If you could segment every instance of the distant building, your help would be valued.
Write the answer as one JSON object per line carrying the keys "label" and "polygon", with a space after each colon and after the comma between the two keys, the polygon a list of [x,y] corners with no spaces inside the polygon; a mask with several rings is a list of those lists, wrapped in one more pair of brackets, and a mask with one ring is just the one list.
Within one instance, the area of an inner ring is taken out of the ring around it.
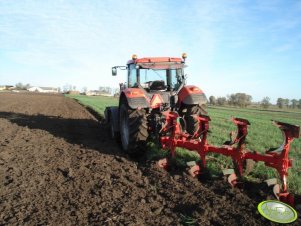
{"label": "distant building", "polygon": [[97,96],[102,95],[102,92],[98,90],[89,90],[91,91],[87,91],[85,94],[88,96]]}
{"label": "distant building", "polygon": [[72,90],[74,91],[68,91],[67,94],[78,95],[81,93],[78,91]]}
{"label": "distant building", "polygon": [[4,86],[0,86],[0,91],[7,90],[12,90],[10,89],[14,88],[14,86],[8,85],[2,85]]}
{"label": "distant building", "polygon": [[85,94],[85,95],[90,96],[112,96],[112,95],[106,92],[97,90],[89,90],[91,91],[87,91]]}
{"label": "distant building", "polygon": [[33,86],[29,88],[28,91],[33,92],[48,93],[59,93],[59,89],[58,88],[50,87],[43,87]]}

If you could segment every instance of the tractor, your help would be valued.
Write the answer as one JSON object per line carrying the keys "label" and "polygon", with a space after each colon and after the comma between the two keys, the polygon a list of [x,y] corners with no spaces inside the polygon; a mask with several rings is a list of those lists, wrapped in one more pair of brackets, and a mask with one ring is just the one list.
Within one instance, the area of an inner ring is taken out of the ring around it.
{"label": "tractor", "polygon": [[117,76],[117,69],[127,70],[127,83],[120,84],[120,88],[119,107],[115,106],[107,107],[105,111],[105,117],[110,126],[110,133],[113,138],[120,139],[122,149],[129,154],[134,155],[138,155],[143,154],[145,148],[143,148],[150,134],[158,136],[166,123],[165,112],[171,111],[176,112],[185,119],[185,128],[190,135],[195,132],[197,122],[192,115],[198,115],[206,113],[205,108],[207,99],[203,91],[199,88],[193,85],[186,85],[187,77],[183,71],[186,66],[185,61],[188,56],[184,53],[181,58],[167,57],[153,57],[139,58],[134,54],[131,60],[127,61],[127,66],[116,66],[112,67],[112,75]]}
{"label": "tractor", "polygon": [[182,54],[182,58],[160,57],[139,58],[135,55],[127,62],[127,66],[112,66],[112,75],[117,76],[117,69],[127,70],[127,83],[120,84],[119,106],[113,106],[105,108],[105,117],[110,127],[110,135],[120,141],[123,151],[133,156],[142,155],[146,148],[144,147],[148,139],[151,138],[161,145],[162,149],[169,151],[167,157],[158,161],[159,166],[166,169],[171,165],[176,154],[175,149],[179,147],[199,153],[200,162],[187,162],[188,171],[191,176],[199,176],[206,166],[206,154],[215,153],[232,158],[233,169],[224,169],[223,172],[231,186],[239,186],[243,178],[251,169],[255,162],[262,162],[268,167],[274,168],[278,172],[279,178],[267,180],[268,186],[273,185],[273,191],[277,199],[294,206],[294,195],[288,192],[288,169],[292,167],[292,161],[289,157],[290,145],[294,138],[300,138],[300,126],[277,121],[273,121],[274,125],[281,130],[283,137],[283,142],[279,147],[261,151],[249,150],[246,143],[250,122],[245,119],[232,117],[232,121],[237,127],[237,132],[230,131],[230,139],[219,146],[210,145],[207,139],[209,130],[210,118],[205,110],[207,99],[203,91],[194,85],[186,85],[187,77],[184,73],[186,54]]}

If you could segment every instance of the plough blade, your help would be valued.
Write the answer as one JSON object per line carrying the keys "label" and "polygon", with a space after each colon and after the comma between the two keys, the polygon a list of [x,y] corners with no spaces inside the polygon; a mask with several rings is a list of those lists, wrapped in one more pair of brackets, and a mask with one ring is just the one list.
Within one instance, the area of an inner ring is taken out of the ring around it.
{"label": "plough blade", "polygon": [[234,173],[234,169],[223,169],[222,171],[224,176],[225,175],[226,177],[226,175],[230,175]]}
{"label": "plough blade", "polygon": [[223,169],[222,171],[224,176],[226,176],[226,179],[229,184],[233,187],[235,187],[237,184],[237,180],[238,178],[234,170],[235,169]]}
{"label": "plough blade", "polygon": [[238,179],[236,174],[234,173],[232,173],[232,175],[231,173],[229,177],[228,175],[228,183],[233,187],[235,187],[237,184],[237,179]]}
{"label": "plough blade", "polygon": [[279,196],[281,189],[279,184],[275,184],[273,187],[273,192],[275,196],[278,200],[280,199]]}
{"label": "plough blade", "polygon": [[163,158],[165,159],[161,159],[158,161],[158,165],[160,168],[167,169],[168,167],[168,162],[167,158]]}
{"label": "plough blade", "polygon": [[273,178],[271,179],[265,180],[265,181],[269,187],[273,185],[279,184],[278,183],[278,179],[277,178]]}
{"label": "plough blade", "polygon": [[196,177],[196,176],[200,175],[201,172],[200,167],[199,165],[195,165],[191,167],[188,171],[188,172],[192,177]]}
{"label": "plough blade", "polygon": [[187,162],[186,164],[188,167],[192,167],[196,165],[197,165],[195,161],[189,161],[191,162]]}

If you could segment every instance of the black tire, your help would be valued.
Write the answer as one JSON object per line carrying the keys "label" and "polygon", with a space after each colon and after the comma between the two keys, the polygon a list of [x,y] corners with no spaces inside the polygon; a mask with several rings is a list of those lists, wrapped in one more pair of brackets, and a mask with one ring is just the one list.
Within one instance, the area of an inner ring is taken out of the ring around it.
{"label": "black tire", "polygon": [[120,132],[121,142],[122,149],[129,154],[134,155],[142,155],[145,151],[145,147],[148,136],[147,118],[145,109],[130,109],[126,101],[123,101],[120,106],[119,113]]}
{"label": "black tire", "polygon": [[194,117],[195,116],[199,116],[205,114],[207,114],[206,113],[203,108],[202,108],[198,105],[183,105],[180,109],[180,115],[185,119],[186,125],[186,130],[190,135],[194,135],[197,131],[199,127],[199,123],[198,122]]}
{"label": "black tire", "polygon": [[112,118],[109,123],[109,132],[110,138],[113,140],[117,140],[115,141],[120,142],[120,132],[115,132],[114,130]]}

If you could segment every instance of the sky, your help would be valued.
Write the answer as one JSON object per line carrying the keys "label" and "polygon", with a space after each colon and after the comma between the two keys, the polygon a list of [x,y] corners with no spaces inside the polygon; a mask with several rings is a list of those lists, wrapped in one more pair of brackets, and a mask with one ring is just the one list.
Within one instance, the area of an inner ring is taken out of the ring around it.
{"label": "sky", "polygon": [[188,84],[198,85],[208,96],[225,96],[232,93],[243,92],[252,95],[254,101],[260,101],[267,95],[274,103],[278,97],[293,99],[301,99],[301,0],[192,0],[186,1],[170,0],[100,0],[71,1],[63,0],[0,0],[0,85],[14,85],[19,82],[36,86],[44,86],[63,87],[68,84],[75,86],[80,90],[84,87],[96,89],[101,86],[118,87],[118,83],[126,81],[126,73],[119,70],[117,78],[111,76],[111,67],[117,65],[125,65],[134,53],[141,57],[161,56],[180,57],[183,52],[187,53],[187,67],[185,72],[188,76]]}

